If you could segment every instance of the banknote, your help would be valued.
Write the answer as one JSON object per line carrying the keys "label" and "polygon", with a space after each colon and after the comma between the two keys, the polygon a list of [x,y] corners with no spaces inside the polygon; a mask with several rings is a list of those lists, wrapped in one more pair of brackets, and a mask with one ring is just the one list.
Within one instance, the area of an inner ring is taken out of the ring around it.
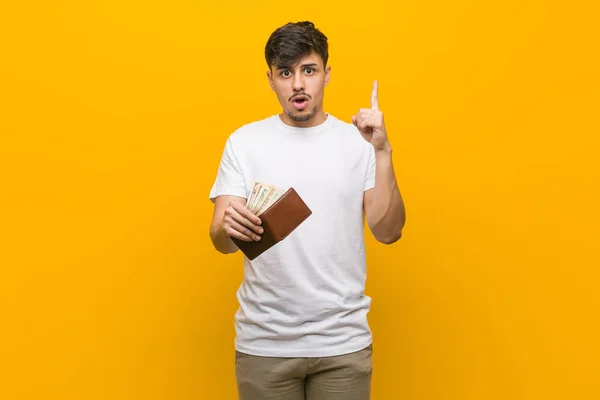
{"label": "banknote", "polygon": [[263,213],[285,193],[285,190],[276,187],[272,185],[268,185],[254,180],[250,198],[247,200],[246,207],[257,216]]}
{"label": "banknote", "polygon": [[253,184],[252,191],[251,189],[251,194],[247,200],[246,205],[246,206],[249,210],[250,206],[250,204],[255,200],[258,189],[260,185],[260,182],[254,181]]}
{"label": "banknote", "polygon": [[252,211],[254,207],[255,206],[259,195],[264,185],[260,182],[256,182],[254,185],[253,189],[253,193],[250,198],[246,206],[248,209]]}
{"label": "banknote", "polygon": [[261,215],[264,212],[282,196],[282,195],[286,192],[282,189],[273,188],[275,189],[270,193],[268,198],[265,202],[258,210],[256,213],[257,216]]}
{"label": "banknote", "polygon": [[276,188],[270,185],[263,185],[259,192],[257,198],[256,196],[256,201],[253,206],[251,212],[255,213],[263,206],[269,197],[269,196],[275,189]]}
{"label": "banknote", "polygon": [[278,189],[270,184],[270,189],[267,193],[263,201],[258,204],[257,205],[254,212],[257,215],[269,205],[267,204],[271,204],[271,198],[276,194]]}

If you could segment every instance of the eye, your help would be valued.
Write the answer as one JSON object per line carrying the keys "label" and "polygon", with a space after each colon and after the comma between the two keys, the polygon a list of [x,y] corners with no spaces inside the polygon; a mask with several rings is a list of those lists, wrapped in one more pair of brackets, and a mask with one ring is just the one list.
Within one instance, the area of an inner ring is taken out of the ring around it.
{"label": "eye", "polygon": [[311,68],[306,68],[305,70],[308,75],[309,73],[309,75],[313,73],[315,71]]}
{"label": "eye", "polygon": [[285,70],[280,74],[285,77],[286,77],[290,76],[291,72],[289,70]]}

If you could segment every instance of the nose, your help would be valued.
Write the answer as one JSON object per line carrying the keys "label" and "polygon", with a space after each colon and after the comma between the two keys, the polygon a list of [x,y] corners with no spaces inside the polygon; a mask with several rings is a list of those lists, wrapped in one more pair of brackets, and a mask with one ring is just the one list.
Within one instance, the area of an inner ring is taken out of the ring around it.
{"label": "nose", "polygon": [[293,80],[293,87],[294,91],[300,91],[304,90],[304,78],[303,74],[299,73],[301,74],[295,74]]}

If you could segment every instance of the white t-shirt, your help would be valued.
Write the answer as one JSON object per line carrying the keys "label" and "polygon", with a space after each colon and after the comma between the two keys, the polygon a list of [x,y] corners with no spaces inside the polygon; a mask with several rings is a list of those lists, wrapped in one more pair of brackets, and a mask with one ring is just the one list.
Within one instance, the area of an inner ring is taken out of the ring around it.
{"label": "white t-shirt", "polygon": [[240,306],[235,316],[236,339],[235,346],[238,351],[254,355],[281,357],[320,357],[344,354],[359,350],[371,344],[372,338],[367,319],[371,299],[364,294],[366,275],[363,204],[363,192],[375,186],[375,156],[373,146],[363,139],[356,127],[327,114],[326,121],[315,127],[301,128],[285,125],[277,114],[243,126],[230,135],[226,143],[216,179],[210,193],[211,202],[219,195],[234,195],[248,198],[254,180],[286,190],[292,186],[312,211],[312,215],[282,241],[251,261],[244,257],[244,280],[236,293]]}

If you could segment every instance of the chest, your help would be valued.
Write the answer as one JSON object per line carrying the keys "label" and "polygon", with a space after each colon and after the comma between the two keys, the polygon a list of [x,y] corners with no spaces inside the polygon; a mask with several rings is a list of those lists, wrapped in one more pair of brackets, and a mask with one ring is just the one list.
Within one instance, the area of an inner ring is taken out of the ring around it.
{"label": "chest", "polygon": [[252,187],[253,181],[258,181],[284,189],[294,187],[306,201],[310,201],[313,205],[321,207],[338,207],[342,204],[355,203],[362,201],[364,182],[367,170],[368,154],[363,151],[364,147],[349,144],[335,138],[309,138],[301,141],[274,140],[267,146],[257,146],[244,154],[243,171],[247,190]]}

